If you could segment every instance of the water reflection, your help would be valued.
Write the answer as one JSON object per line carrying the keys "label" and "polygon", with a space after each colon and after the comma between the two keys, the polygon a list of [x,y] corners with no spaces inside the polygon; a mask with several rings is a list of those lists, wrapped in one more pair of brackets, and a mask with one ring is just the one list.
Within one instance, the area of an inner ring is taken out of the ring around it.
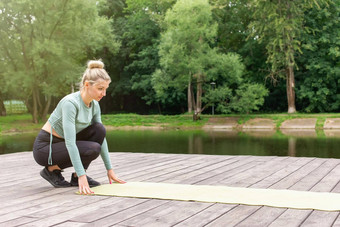
{"label": "water reflection", "polygon": [[[340,131],[331,130],[319,132],[312,130],[291,130],[287,131],[259,130],[237,131],[233,130],[213,131],[151,131],[146,130],[142,131],[122,131],[115,130],[107,132],[107,139],[109,146],[111,152],[135,152],[158,153],[204,154],[225,155],[246,155],[269,156],[286,156],[309,157],[340,158],[340,154],[339,150],[340,144]],[[0,154],[32,150],[34,139],[37,133],[0,137]]]}
{"label": "water reflection", "polygon": [[297,139],[293,137],[289,137],[288,140],[288,156],[295,157],[296,155],[296,143]]}

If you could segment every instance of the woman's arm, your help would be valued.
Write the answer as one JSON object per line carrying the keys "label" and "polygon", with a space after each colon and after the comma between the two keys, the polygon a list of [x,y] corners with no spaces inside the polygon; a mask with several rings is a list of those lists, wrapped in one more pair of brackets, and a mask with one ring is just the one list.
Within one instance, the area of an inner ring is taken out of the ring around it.
{"label": "woman's arm", "polygon": [[[106,139],[105,137],[104,140],[101,146],[101,151],[100,156],[101,154],[102,159],[107,170],[113,169],[112,168],[112,166],[111,161],[109,155],[109,151]],[[99,103],[96,103],[95,110],[96,112],[93,117],[92,122],[93,123],[101,123],[102,125],[101,117],[101,113]]]}
{"label": "woman's arm", "polygon": [[[107,170],[107,174],[109,181],[110,185],[113,181],[120,183],[126,183],[126,182],[118,178],[115,174],[112,168],[111,162],[109,154],[109,151],[106,138],[105,137],[102,145],[101,148],[101,156]],[[93,118],[92,123],[96,123],[97,122],[102,124],[101,117],[101,113],[100,108],[98,102],[97,109],[96,113]]]}
{"label": "woman's arm", "polygon": [[82,164],[78,148],[76,145],[76,126],[75,126],[77,111],[76,107],[70,102],[65,102],[62,107],[63,130],[64,134],[65,143],[71,160],[73,166],[78,177],[78,181],[79,189],[80,194],[91,194],[94,192],[90,188],[87,179],[85,170]]}
{"label": "woman's arm", "polygon": [[67,101],[63,104],[62,109],[62,116],[63,130],[65,142],[71,161],[76,173],[78,177],[86,174],[86,173],[82,164],[80,156],[79,151],[76,145],[76,128],[75,124],[77,112],[77,110],[74,104],[70,102]]}

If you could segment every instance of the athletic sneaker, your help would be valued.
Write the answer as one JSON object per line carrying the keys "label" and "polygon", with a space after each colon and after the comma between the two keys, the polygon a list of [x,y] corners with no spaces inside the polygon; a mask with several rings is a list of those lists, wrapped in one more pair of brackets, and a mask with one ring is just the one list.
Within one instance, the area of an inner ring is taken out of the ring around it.
{"label": "athletic sneaker", "polygon": [[65,180],[61,173],[61,170],[53,170],[53,172],[51,172],[45,167],[40,173],[41,176],[51,184],[55,187],[58,188],[70,187],[70,183],[66,181]]}
{"label": "athletic sneaker", "polygon": [[[91,178],[92,177],[86,176],[90,187],[92,187],[99,186],[100,184],[100,183]],[[74,174],[71,174],[71,180],[70,182],[71,186],[78,186],[78,177],[75,177]]]}

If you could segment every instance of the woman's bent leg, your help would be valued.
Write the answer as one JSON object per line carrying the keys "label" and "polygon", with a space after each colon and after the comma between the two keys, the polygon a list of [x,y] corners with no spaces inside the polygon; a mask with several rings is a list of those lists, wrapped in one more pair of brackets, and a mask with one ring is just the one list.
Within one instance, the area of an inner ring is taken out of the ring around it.
{"label": "woman's bent leg", "polygon": [[[73,166],[64,140],[56,137],[54,137],[52,142],[52,165],[58,165],[62,169],[64,169]],[[78,148],[82,163],[84,168],[87,169],[90,163],[99,156],[101,150],[101,146],[99,143],[90,141],[75,141]],[[49,133],[44,131],[40,132],[45,136],[42,136],[39,134],[34,144],[33,153],[35,159],[37,163],[43,166],[48,166],[48,159],[50,146],[49,137]]]}
{"label": "woman's bent leg", "polygon": [[84,141],[91,141],[99,143],[101,145],[106,135],[106,131],[104,126],[100,123],[95,123],[91,125],[78,133],[77,136],[76,140],[79,141],[79,140]]}

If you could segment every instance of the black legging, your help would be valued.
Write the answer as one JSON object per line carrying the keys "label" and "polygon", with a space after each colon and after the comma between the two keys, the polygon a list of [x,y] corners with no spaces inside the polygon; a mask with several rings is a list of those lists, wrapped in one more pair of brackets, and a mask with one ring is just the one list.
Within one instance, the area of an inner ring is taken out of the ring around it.
{"label": "black legging", "polygon": [[[84,169],[87,169],[92,161],[96,159],[99,155],[101,151],[101,144],[102,144],[106,134],[106,131],[104,127],[101,123],[95,123],[81,131],[76,135],[76,142]],[[41,130],[36,139],[34,143],[33,150],[33,154],[35,161],[39,164],[43,166],[48,166],[48,161],[50,141],[50,133],[43,130]],[[72,165],[66,146],[64,139],[53,136],[52,143],[52,157],[53,165],[58,165],[62,169],[64,169],[72,166]]]}

